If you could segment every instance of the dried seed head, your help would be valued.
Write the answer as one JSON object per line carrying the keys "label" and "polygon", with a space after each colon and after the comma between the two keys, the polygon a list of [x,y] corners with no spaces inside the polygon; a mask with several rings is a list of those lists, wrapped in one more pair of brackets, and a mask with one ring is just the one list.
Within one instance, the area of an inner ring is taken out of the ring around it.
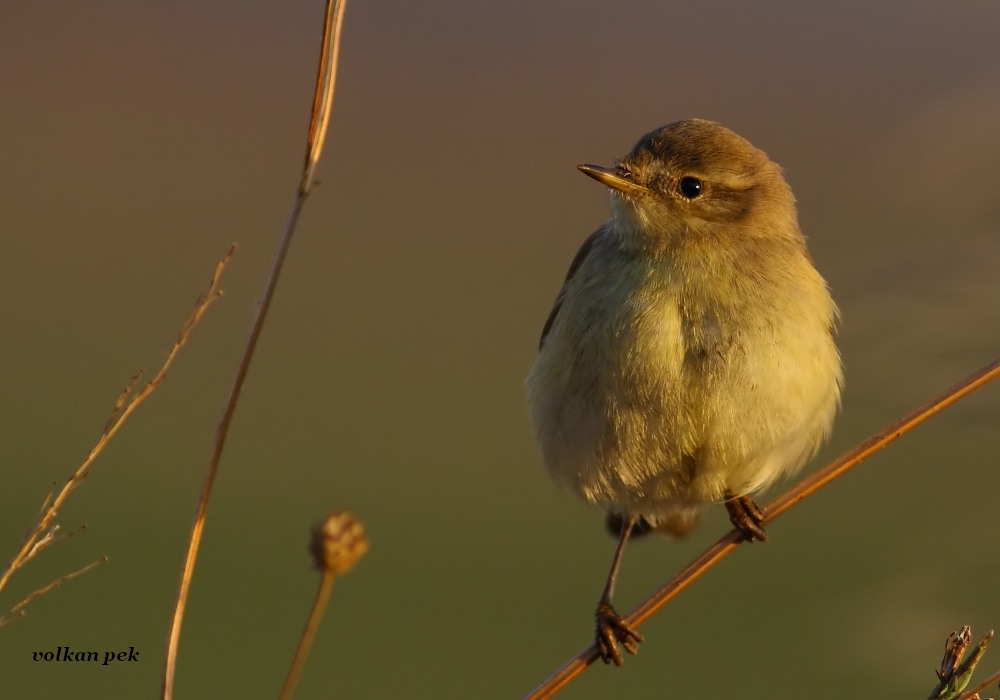
{"label": "dried seed head", "polygon": [[364,533],[361,522],[350,513],[345,511],[338,511],[330,514],[314,528],[311,544],[311,549],[316,567],[322,571],[340,575],[350,570],[369,548],[369,543]]}
{"label": "dried seed head", "polygon": [[937,672],[939,680],[943,681],[951,679],[955,674],[972,639],[970,626],[965,625],[957,632],[950,633],[946,641],[946,648],[940,668]]}

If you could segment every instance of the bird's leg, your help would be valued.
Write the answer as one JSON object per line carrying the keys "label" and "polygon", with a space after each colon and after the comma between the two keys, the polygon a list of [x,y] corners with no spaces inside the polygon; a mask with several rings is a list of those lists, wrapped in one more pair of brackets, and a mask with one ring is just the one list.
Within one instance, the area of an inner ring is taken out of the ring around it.
{"label": "bird's leg", "polygon": [[596,623],[595,639],[600,656],[605,663],[613,662],[618,667],[624,663],[618,644],[631,654],[635,654],[639,643],[643,641],[643,636],[632,628],[625,619],[616,612],[611,603],[618,571],[626,543],[637,518],[629,516],[622,518],[620,535],[605,587],[595,613]]}
{"label": "bird's leg", "polygon": [[[621,529],[626,516],[613,512],[609,511],[606,517],[605,524],[606,530],[616,539],[620,537]],[[629,539],[634,541],[637,537],[641,537],[653,532],[655,528],[644,518],[640,517],[636,519],[630,532]]]}
{"label": "bird's leg", "polygon": [[732,492],[727,490],[724,495],[725,503],[731,521],[735,528],[741,532],[746,541],[766,541],[767,534],[763,526],[764,514],[757,504],[748,496],[735,496]]}

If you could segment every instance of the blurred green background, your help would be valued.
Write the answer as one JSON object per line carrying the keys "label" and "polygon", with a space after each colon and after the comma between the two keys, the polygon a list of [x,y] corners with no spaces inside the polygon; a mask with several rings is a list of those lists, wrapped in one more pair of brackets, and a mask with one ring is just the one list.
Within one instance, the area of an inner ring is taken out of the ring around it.
{"label": "blurred green background", "polygon": [[[760,146],[787,169],[814,257],[840,303],[847,392],[833,438],[817,461],[833,457],[997,355],[1000,348],[1000,4],[983,0],[808,3],[531,1],[394,3],[350,0],[331,136],[234,424],[219,480],[183,634],[177,685],[178,698],[276,698],[317,583],[305,551],[308,527],[330,509],[350,509],[362,517],[372,542],[370,554],[339,584],[299,689],[301,698],[512,698],[529,691],[585,644],[612,547],[599,514],[549,483],[528,434],[523,386],[541,326],[574,251],[609,212],[605,192],[574,169],[579,162],[610,163],[650,128],[692,115],[721,121]],[[54,2],[0,5],[0,319],[1,559],[9,558],[52,481],[64,479],[88,452],[120,390],[138,367],[157,368],[216,261],[234,240],[242,246],[223,281],[226,294],[204,320],[166,381],[121,432],[60,516],[65,529],[86,522],[87,533],[54,547],[15,578],[0,600],[3,610],[35,588],[106,553],[112,562],[31,604],[28,617],[0,631],[0,698],[153,697],[158,691],[167,627],[185,541],[218,417],[299,175],[322,13],[321,2]],[[1000,385],[986,388],[903,439],[771,526],[771,541],[736,552],[643,628],[648,641],[624,669],[592,668],[560,697],[925,697],[947,634],[967,622],[977,636],[1000,623],[998,526]],[[626,557],[617,601],[627,611],[727,529],[723,508],[715,508],[690,540],[636,543]],[[31,651],[138,649],[140,661],[112,666],[33,662]]]}

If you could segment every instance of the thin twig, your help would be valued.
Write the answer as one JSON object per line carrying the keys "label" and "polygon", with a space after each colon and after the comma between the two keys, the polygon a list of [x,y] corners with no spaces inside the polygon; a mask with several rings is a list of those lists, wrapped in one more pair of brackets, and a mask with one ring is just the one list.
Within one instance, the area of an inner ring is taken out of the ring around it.
{"label": "thin twig", "polygon": [[121,393],[118,398],[114,407],[105,425],[104,430],[108,431],[118,418],[121,412],[126,405],[128,399],[143,374],[142,369],[130,379],[129,383]]}
{"label": "thin twig", "polygon": [[13,574],[36,554],[54,541],[58,526],[54,522],[59,510],[69,495],[79,486],[97,457],[118,431],[132,412],[152,393],[164,378],[193,329],[212,303],[222,294],[218,287],[222,273],[237,249],[233,246],[216,266],[207,292],[197,300],[194,308],[183,325],[174,344],[156,375],[137,393],[128,398],[138,379],[139,374],[132,378],[127,389],[119,396],[101,435],[84,460],[54,497],[51,490],[45,499],[44,506],[32,528],[28,531],[21,546],[0,577],[0,591],[4,588]]}
{"label": "thin twig", "polygon": [[336,575],[331,571],[324,571],[321,576],[320,583],[314,603],[294,656],[292,664],[281,691],[279,700],[291,700],[295,688],[323,616],[332,590]]}
{"label": "thin twig", "polygon": [[[1000,359],[997,359],[846,453],[771,501],[764,509],[764,524],[770,522],[858,464],[926,420],[1000,375]],[[630,626],[638,627],[695,580],[735,549],[742,540],[741,535],[734,529],[724,536],[673,578],[633,610],[626,619]],[[551,697],[578,676],[599,657],[596,645],[592,642],[524,698],[528,700],[538,700]]]}
{"label": "thin twig", "polygon": [[0,617],[0,627],[24,616],[25,612],[23,610],[32,600],[50,591],[68,581],[78,577],[86,573],[109,560],[107,556],[102,557],[74,572],[63,576],[31,593],[14,606],[6,613]]}
{"label": "thin twig", "polygon": [[18,567],[22,567],[39,553],[49,546],[52,542],[56,540],[56,535],[60,527],[57,523],[51,526],[45,533],[35,538],[35,540],[20,559]]}
{"label": "thin twig", "polygon": [[162,679],[161,697],[165,700],[172,700],[181,627],[206,520],[208,507],[229,428],[276,286],[301,210],[312,187],[312,177],[320,155],[332,106],[333,88],[345,0],[328,0],[316,90],[311,117],[306,156],[303,172],[285,229],[280,241],[235,377],[218,426],[189,539],[171,623]]}
{"label": "thin twig", "polygon": [[67,539],[86,530],[86,524],[82,524],[76,529],[67,533],[59,534],[60,527],[59,524],[53,524],[49,530],[39,539],[35,543],[21,561],[21,567],[32,559],[38,554],[57,542]]}
{"label": "thin twig", "polygon": [[992,685],[1000,682],[1000,671],[998,671],[970,690],[962,694],[957,700],[973,700],[977,694]]}
{"label": "thin twig", "polygon": [[[58,482],[52,482],[49,490],[36,516],[36,520],[40,519],[44,514],[51,503],[58,487]],[[31,529],[27,532],[26,537],[30,535]]]}

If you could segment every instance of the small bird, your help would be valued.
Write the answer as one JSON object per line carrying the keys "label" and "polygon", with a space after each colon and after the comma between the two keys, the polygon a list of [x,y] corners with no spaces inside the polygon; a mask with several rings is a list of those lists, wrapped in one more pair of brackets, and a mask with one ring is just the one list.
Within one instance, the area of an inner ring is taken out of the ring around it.
{"label": "small bird", "polygon": [[679,537],[692,531],[705,504],[724,502],[734,525],[747,540],[765,540],[764,515],[749,495],[804,466],[829,434],[840,398],[844,375],[833,337],[838,313],[825,282],[815,268],[799,228],[794,198],[780,167],[742,137],[716,123],[691,118],[649,132],[613,167],[580,165],[578,170],[610,188],[612,217],[586,239],[573,261],[542,332],[538,355],[526,381],[531,426],[550,476],[588,501],[607,509],[609,523],[620,523],[618,544],[596,614],[596,642],[603,661],[623,664],[619,644],[634,655],[642,638],[610,604],[618,569],[630,532],[652,529]]}

